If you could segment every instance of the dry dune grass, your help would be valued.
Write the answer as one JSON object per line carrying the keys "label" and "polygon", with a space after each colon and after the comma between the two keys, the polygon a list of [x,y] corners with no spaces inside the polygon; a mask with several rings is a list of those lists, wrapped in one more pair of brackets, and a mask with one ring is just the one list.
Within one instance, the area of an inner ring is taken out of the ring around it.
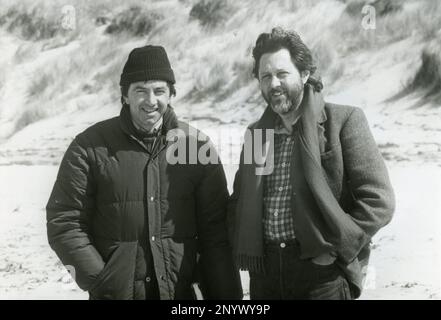
{"label": "dry dune grass", "polygon": [[422,53],[421,58],[421,66],[414,79],[410,85],[410,90],[423,90],[425,93],[424,98],[435,98],[437,103],[441,103],[441,53],[439,50],[433,51],[429,49],[425,49]]}
{"label": "dry dune grass", "polygon": [[404,99],[410,96],[417,97],[416,101],[411,108],[417,108],[426,105],[430,105],[433,107],[440,107],[441,103],[441,45],[435,40],[424,47],[421,53],[419,65],[414,75],[404,82],[402,90],[388,100],[388,102]]}
{"label": "dry dune grass", "polygon": [[[272,1],[226,1],[216,2],[203,0],[149,1],[142,2],[131,0],[123,4],[113,0],[101,0],[96,2],[57,0],[49,5],[43,0],[26,0],[19,5],[12,1],[6,2],[0,21],[0,27],[21,38],[22,44],[14,62],[17,66],[34,61],[51,50],[51,58],[35,70],[33,77],[19,80],[26,81],[27,104],[13,107],[21,109],[16,125],[16,131],[39,119],[76,107],[75,99],[83,95],[93,94],[104,103],[118,103],[118,80],[125,57],[133,46],[151,43],[164,45],[169,52],[178,78],[178,95],[184,103],[201,102],[208,98],[216,103],[211,107],[228,102],[228,98],[256,81],[251,76],[252,59],[250,54],[253,43],[259,33],[269,31],[277,25],[299,31],[306,43],[312,47],[326,85],[331,84],[343,75],[347,67],[344,62],[347,55],[368,50],[379,50],[387,44],[410,37],[416,37],[426,42],[436,38],[441,27],[441,4],[434,0],[412,0],[400,6],[389,5],[392,0],[381,2],[375,30],[363,30],[361,22],[359,1],[281,1],[276,4]],[[76,8],[77,25],[75,30],[65,30],[60,27],[61,9],[66,3]]]}

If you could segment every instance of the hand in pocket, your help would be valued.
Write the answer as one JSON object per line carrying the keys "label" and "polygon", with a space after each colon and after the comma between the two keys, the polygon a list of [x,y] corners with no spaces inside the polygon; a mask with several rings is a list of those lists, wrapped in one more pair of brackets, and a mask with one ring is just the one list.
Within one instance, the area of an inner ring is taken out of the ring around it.
{"label": "hand in pocket", "polygon": [[137,248],[137,242],[121,242],[118,247],[113,253],[108,261],[89,290],[90,295],[94,299],[104,299],[119,300],[132,299],[133,297],[134,274],[135,268]]}
{"label": "hand in pocket", "polygon": [[315,264],[317,265],[326,266],[330,265],[334,263],[336,259],[336,256],[329,254],[331,253],[326,253],[312,259],[311,261]]}

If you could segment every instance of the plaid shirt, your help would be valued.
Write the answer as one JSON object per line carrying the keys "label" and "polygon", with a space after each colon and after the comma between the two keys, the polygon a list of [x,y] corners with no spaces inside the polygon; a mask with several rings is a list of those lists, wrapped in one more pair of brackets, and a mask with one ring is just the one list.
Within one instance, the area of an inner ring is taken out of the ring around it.
{"label": "plaid shirt", "polygon": [[294,141],[293,136],[288,133],[286,129],[284,131],[283,124],[278,116],[275,124],[274,145],[274,171],[269,175],[264,177],[264,235],[266,240],[285,241],[295,238],[293,223],[294,224],[292,213],[291,202],[292,187],[290,181],[290,176],[291,158],[294,145]]}

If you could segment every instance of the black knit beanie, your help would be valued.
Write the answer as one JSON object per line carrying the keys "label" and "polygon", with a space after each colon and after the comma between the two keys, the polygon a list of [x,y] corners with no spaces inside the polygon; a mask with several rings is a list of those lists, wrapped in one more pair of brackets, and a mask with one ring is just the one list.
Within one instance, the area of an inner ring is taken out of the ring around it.
{"label": "black knit beanie", "polygon": [[161,46],[148,45],[140,48],[136,48],[131,51],[127,60],[124,66],[120,81],[120,86],[129,85],[134,82],[152,80],[163,80],[175,85],[175,78],[165,49]]}

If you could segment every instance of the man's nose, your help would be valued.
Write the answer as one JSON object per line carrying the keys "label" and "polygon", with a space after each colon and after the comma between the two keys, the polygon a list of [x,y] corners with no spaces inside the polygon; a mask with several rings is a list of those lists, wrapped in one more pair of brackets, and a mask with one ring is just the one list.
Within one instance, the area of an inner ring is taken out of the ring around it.
{"label": "man's nose", "polygon": [[145,97],[145,102],[150,106],[152,106],[156,104],[156,98],[154,94],[152,93],[147,93]]}
{"label": "man's nose", "polygon": [[281,84],[281,83],[278,77],[274,76],[272,76],[271,79],[270,84],[270,88],[272,88],[272,89],[280,86]]}

